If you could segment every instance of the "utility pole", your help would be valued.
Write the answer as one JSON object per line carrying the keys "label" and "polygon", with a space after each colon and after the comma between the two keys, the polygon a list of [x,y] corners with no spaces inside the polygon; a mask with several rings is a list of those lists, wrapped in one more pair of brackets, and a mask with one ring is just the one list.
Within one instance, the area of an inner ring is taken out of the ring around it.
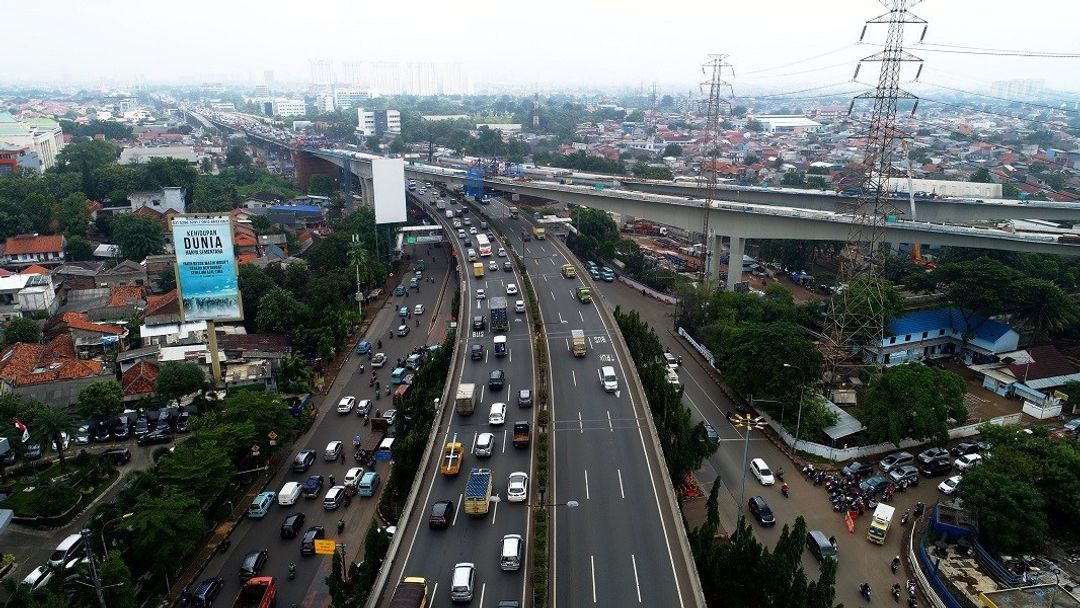
{"label": "utility pole", "polygon": [[704,140],[705,148],[698,177],[698,186],[704,189],[702,238],[701,263],[701,279],[703,283],[708,276],[710,249],[710,214],[714,199],[717,185],[717,173],[715,164],[717,155],[716,141],[719,130],[719,117],[721,104],[730,105],[728,101],[722,97],[722,91],[726,89],[734,97],[732,86],[722,78],[723,68],[733,69],[732,65],[726,62],[727,54],[710,54],[708,60],[702,67],[703,74],[710,78],[701,84],[702,92],[707,91],[707,107]]}
{"label": "utility pole", "polygon": [[[889,11],[864,23],[860,42],[870,25],[883,24],[888,26],[884,49],[860,60],[853,76],[856,80],[863,62],[881,64],[876,88],[856,96],[851,103],[849,115],[857,101],[873,100],[865,149],[860,194],[848,212],[851,218],[848,238],[840,257],[839,285],[849,285],[857,279],[879,277],[884,259],[885,224],[895,218],[897,211],[888,194],[888,182],[896,143],[901,137],[895,125],[898,99],[916,100],[912,114],[917,106],[917,97],[899,87],[900,67],[906,62],[917,62],[921,73],[921,59],[904,50],[904,26],[909,23],[924,25],[920,42],[925,35],[927,22],[909,12],[908,8],[921,0],[879,0]],[[828,359],[832,383],[840,380],[839,368],[847,363],[860,338],[880,339],[884,331],[884,296],[878,281],[870,281],[869,312],[865,303],[853,302],[852,290],[845,289],[829,300],[828,316],[831,326]]]}
{"label": "utility pole", "polygon": [[88,565],[92,582],[101,608],[107,608],[103,593],[103,589],[94,553],[91,532],[89,528],[83,528],[80,533],[88,554]]}

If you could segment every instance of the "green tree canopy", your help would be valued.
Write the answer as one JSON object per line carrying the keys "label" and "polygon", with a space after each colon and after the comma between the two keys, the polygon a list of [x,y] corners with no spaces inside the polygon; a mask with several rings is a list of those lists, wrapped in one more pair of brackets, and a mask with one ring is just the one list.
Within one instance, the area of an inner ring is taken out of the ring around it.
{"label": "green tree canopy", "polygon": [[769,323],[744,323],[729,330],[714,355],[725,378],[740,394],[761,399],[772,399],[791,404],[798,403],[800,387],[819,381],[822,370],[822,354],[798,327],[786,320]]}
{"label": "green tree canopy", "polygon": [[93,382],[78,393],[77,408],[79,414],[82,418],[103,421],[112,416],[120,414],[123,410],[123,393],[121,385],[115,380]]}
{"label": "green tree canopy", "polygon": [[161,226],[156,220],[132,214],[122,214],[114,217],[111,222],[111,229],[114,243],[120,247],[121,253],[125,258],[138,262],[143,261],[148,255],[158,255],[164,252],[166,238]]}
{"label": "green tree canopy", "polygon": [[881,277],[861,277],[848,283],[843,291],[833,296],[838,314],[848,320],[847,325],[855,329],[852,336],[859,344],[865,344],[880,340],[891,321],[900,315],[904,307],[904,300],[891,282]]}
{"label": "green tree canopy", "polygon": [[38,323],[31,319],[23,317],[16,317],[9,321],[4,329],[4,341],[5,345],[10,345],[16,343],[28,343],[35,344],[40,342],[41,338],[41,329]]}
{"label": "green tree canopy", "polygon": [[174,564],[195,549],[197,540],[204,531],[205,520],[200,511],[200,502],[191,496],[167,487],[160,495],[144,494],[138,497],[133,510],[134,514],[127,522],[133,532],[133,550],[135,558],[150,566],[158,573],[170,572]]}
{"label": "green tree canopy", "polygon": [[78,426],[78,422],[68,410],[39,403],[32,406],[28,413],[29,420],[25,421],[33,438],[41,443],[43,448],[52,447],[57,450],[61,468],[65,466],[66,459],[63,447],[62,434],[66,433],[69,437],[73,436]]}
{"label": "green tree canopy", "polygon": [[72,235],[65,238],[65,254],[67,259],[73,261],[82,261],[89,260],[92,256],[95,249],[88,239],[83,236],[77,235]]}
{"label": "green tree canopy", "polygon": [[663,151],[662,156],[667,157],[678,157],[682,156],[683,150],[682,146],[676,143],[670,143],[665,146]]}
{"label": "green tree canopy", "polygon": [[239,167],[246,166],[251,164],[251,159],[242,145],[231,145],[226,153],[225,162],[226,165],[232,167]]}
{"label": "green tree canopy", "polygon": [[157,380],[156,391],[162,398],[169,400],[178,399],[204,390],[207,386],[207,378],[199,364],[183,362],[168,362],[160,367]]}
{"label": "green tree canopy", "polygon": [[309,183],[308,193],[312,195],[328,197],[334,195],[337,191],[337,186],[334,179],[328,175],[320,174],[315,174],[311,176]]}
{"label": "green tree canopy", "polygon": [[119,157],[120,151],[119,147],[102,140],[89,140],[85,141],[68,143],[57,155],[55,169],[61,172],[76,172],[81,174],[83,192],[94,192],[93,174],[96,169],[114,162]]}
{"label": "green tree canopy", "polygon": [[967,410],[963,402],[966,386],[962,378],[954,373],[918,363],[907,363],[887,368],[878,380],[867,391],[862,420],[872,441],[886,441],[898,445],[903,439],[930,440],[942,446],[948,439],[949,420],[963,422],[967,417]]}
{"label": "green tree canopy", "polygon": [[176,446],[173,452],[162,458],[158,466],[158,475],[161,482],[188,495],[196,497],[204,504],[212,503],[226,487],[233,471],[233,464],[225,450],[213,443],[200,440],[184,442]]}
{"label": "green tree canopy", "polygon": [[971,174],[969,178],[969,182],[988,183],[993,183],[993,180],[987,167],[981,167]]}

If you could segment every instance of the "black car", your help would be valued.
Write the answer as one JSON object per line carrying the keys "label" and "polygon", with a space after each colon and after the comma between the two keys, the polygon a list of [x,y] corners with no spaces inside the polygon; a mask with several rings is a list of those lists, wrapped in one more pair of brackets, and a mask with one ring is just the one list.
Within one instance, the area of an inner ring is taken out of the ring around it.
{"label": "black car", "polygon": [[891,482],[887,477],[879,475],[868,478],[859,484],[859,488],[872,495],[875,495],[883,491]]}
{"label": "black car", "polygon": [[301,545],[301,553],[307,555],[313,555],[315,551],[315,540],[325,538],[325,531],[323,527],[317,525],[309,528],[304,534]]}
{"label": "black car", "polygon": [[113,448],[102,453],[102,457],[111,461],[117,466],[123,465],[127,463],[131,460],[131,451],[127,448]]}
{"label": "black car", "polygon": [[186,433],[190,431],[189,424],[191,413],[186,411],[182,411],[177,415],[176,428],[177,433]]}
{"label": "black car", "polygon": [[16,461],[17,456],[14,450],[9,449],[8,451],[3,454],[0,458],[0,463],[4,466],[8,466],[13,465]]}
{"label": "black car", "polygon": [[531,389],[520,389],[518,396],[518,406],[525,408],[531,407],[533,402]]}
{"label": "black car", "polygon": [[169,443],[173,441],[173,434],[166,428],[161,428],[141,436],[137,437],[137,444],[141,446],[150,445]]}
{"label": "black car", "polygon": [[759,522],[762,526],[767,527],[775,525],[776,521],[773,513],[764,498],[760,496],[754,496],[749,499],[748,504],[748,510]]}
{"label": "black car", "polygon": [[318,497],[323,487],[324,480],[322,475],[310,475],[301,488],[301,492],[304,497]]}
{"label": "black car", "polygon": [[242,580],[247,580],[260,574],[267,560],[268,555],[268,551],[264,549],[249,552],[245,557],[241,565],[239,572],[239,578]]}
{"label": "black car", "polygon": [[113,440],[127,440],[131,435],[129,419],[127,416],[119,416],[110,421],[110,435]]}
{"label": "black car", "polygon": [[140,416],[135,423],[135,434],[137,438],[147,434],[150,432],[148,417],[144,416]]}
{"label": "black car", "polygon": [[842,468],[841,472],[845,475],[851,475],[857,479],[866,477],[872,474],[873,470],[873,466],[856,461],[855,461]]}
{"label": "black car", "polygon": [[952,467],[952,462],[949,456],[947,456],[937,458],[924,465],[920,469],[920,473],[925,477],[930,478],[942,475],[951,471]]}
{"label": "black car", "polygon": [[979,443],[963,442],[954,446],[950,451],[951,455],[957,458],[963,456],[980,452],[983,449]]}
{"label": "black car", "polygon": [[483,345],[479,344],[473,344],[470,348],[470,356],[472,360],[477,361],[483,360],[484,356],[484,349]]}
{"label": "black car", "polygon": [[946,457],[950,454],[945,448],[937,447],[932,447],[920,452],[917,456],[917,460],[920,465],[925,465],[940,457]]}
{"label": "black car", "polygon": [[504,387],[505,381],[505,375],[504,371],[500,369],[496,369],[489,373],[489,389],[494,391],[496,390],[500,390]]}
{"label": "black car", "polygon": [[473,330],[480,331],[486,329],[486,321],[484,317],[479,315],[473,317],[472,326]]}
{"label": "black car", "polygon": [[223,579],[216,577],[205,579],[200,582],[194,589],[191,594],[190,603],[199,608],[205,608],[210,607],[221,591],[223,584]]}
{"label": "black car", "polygon": [[444,529],[448,528],[453,519],[454,508],[453,501],[445,500],[434,503],[430,510],[428,523],[431,529]]}
{"label": "black car", "polygon": [[303,526],[306,517],[303,512],[296,512],[287,516],[282,523],[280,530],[280,534],[281,538],[286,539],[296,538]]}
{"label": "black car", "polygon": [[297,454],[293,461],[292,468],[292,472],[304,472],[310,468],[317,458],[314,450],[303,450]]}
{"label": "black car", "polygon": [[111,440],[110,423],[107,421],[94,421],[91,425],[91,429],[92,437],[95,442],[105,442]]}

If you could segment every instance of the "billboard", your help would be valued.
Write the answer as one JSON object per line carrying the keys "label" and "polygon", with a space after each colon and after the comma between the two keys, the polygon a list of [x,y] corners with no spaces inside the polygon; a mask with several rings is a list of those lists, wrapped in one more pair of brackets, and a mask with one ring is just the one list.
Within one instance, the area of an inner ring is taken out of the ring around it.
{"label": "billboard", "polygon": [[407,220],[406,214],[404,164],[404,159],[377,158],[372,160],[373,189],[376,224],[403,223]]}
{"label": "billboard", "polygon": [[233,321],[243,319],[242,303],[238,287],[237,267],[233,247],[231,216],[227,215],[179,215],[172,219],[173,241],[177,265],[177,277],[182,321]]}

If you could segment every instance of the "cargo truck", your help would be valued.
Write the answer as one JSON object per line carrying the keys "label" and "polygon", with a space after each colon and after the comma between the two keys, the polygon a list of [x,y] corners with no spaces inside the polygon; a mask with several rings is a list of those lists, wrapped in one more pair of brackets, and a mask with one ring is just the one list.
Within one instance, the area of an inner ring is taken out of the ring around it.
{"label": "cargo truck", "polygon": [[473,263],[473,270],[475,278],[483,278],[485,275],[485,271],[484,264],[480,262],[475,262],[477,263]]}
{"label": "cargo truck", "polygon": [[442,458],[440,464],[440,473],[448,476],[457,475],[460,471],[463,454],[463,445],[459,442],[453,441],[445,444]]}
{"label": "cargo truck", "polygon": [[455,401],[455,410],[458,415],[471,415],[475,409],[477,394],[475,384],[469,383],[463,383],[458,385]]}
{"label": "cargo truck", "polygon": [[490,319],[490,324],[492,331],[508,331],[507,301],[505,297],[493,297],[489,299]]}
{"label": "cargo truck", "polygon": [[492,488],[492,476],[489,468],[473,468],[467,481],[464,501],[466,514],[473,517],[483,517],[488,513]]}
{"label": "cargo truck", "polygon": [[425,608],[428,604],[428,585],[426,579],[422,577],[406,577],[399,583],[389,604],[389,608]]}
{"label": "cargo truck", "polygon": [[587,346],[585,336],[583,330],[572,330],[572,352],[575,357],[582,357],[586,355],[587,351]]}
{"label": "cargo truck", "polygon": [[587,304],[591,302],[591,288],[582,286],[577,288],[577,297],[580,302]]}
{"label": "cargo truck", "polygon": [[539,240],[545,240],[546,236],[546,231],[544,227],[537,226],[532,229],[533,237]]}
{"label": "cargo truck", "polygon": [[896,509],[888,504],[879,503],[874,512],[872,518],[867,534],[867,539],[871,542],[881,545],[885,543],[888,530]]}
{"label": "cargo truck", "polygon": [[277,589],[276,578],[268,576],[260,576],[249,579],[242,587],[236,599],[233,604],[233,608],[269,608],[275,604]]}
{"label": "cargo truck", "polygon": [[531,438],[530,425],[528,421],[518,421],[514,423],[513,444],[515,448],[519,448],[528,447]]}
{"label": "cargo truck", "polygon": [[566,278],[576,278],[576,271],[575,267],[571,264],[566,264],[562,266],[561,271],[562,275]]}
{"label": "cargo truck", "polygon": [[516,219],[519,215],[519,209],[516,207],[510,207],[509,210],[509,217],[513,219]]}
{"label": "cargo truck", "polygon": [[507,336],[495,336],[493,340],[494,352],[495,356],[498,357],[507,356]]}

